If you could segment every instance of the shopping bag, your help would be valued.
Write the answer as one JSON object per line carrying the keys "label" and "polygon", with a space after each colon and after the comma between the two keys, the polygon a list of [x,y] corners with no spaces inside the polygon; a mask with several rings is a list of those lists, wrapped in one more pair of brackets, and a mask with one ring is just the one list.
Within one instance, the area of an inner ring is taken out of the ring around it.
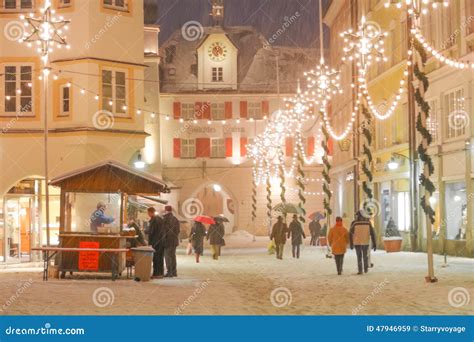
{"label": "shopping bag", "polygon": [[276,250],[276,246],[273,240],[272,239],[268,245],[268,251],[269,255],[271,255],[275,254]]}
{"label": "shopping bag", "polygon": [[187,255],[191,255],[192,253],[192,244],[190,241],[187,246],[187,247],[186,251]]}

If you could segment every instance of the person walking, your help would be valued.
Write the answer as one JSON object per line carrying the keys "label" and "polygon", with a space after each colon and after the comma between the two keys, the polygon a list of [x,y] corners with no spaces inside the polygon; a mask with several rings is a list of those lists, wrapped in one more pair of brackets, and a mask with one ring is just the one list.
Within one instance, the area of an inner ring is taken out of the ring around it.
{"label": "person walking", "polygon": [[165,236],[162,217],[156,215],[156,211],[154,207],[150,207],[146,210],[150,219],[149,222],[149,245],[153,247],[155,251],[153,255],[153,274],[152,279],[158,279],[163,278],[164,274],[164,238]]}
{"label": "person walking", "polygon": [[288,234],[288,229],[287,225],[283,221],[283,219],[280,215],[277,219],[277,221],[274,225],[270,236],[270,240],[274,240],[275,245],[276,249],[276,258],[282,260],[283,256],[284,246],[286,242],[287,232]]}
{"label": "person walking", "polygon": [[291,238],[292,246],[292,252],[293,258],[299,258],[300,256],[300,246],[303,242],[303,238],[304,240],[306,238],[302,225],[298,220],[298,216],[297,215],[293,215],[293,219],[289,226],[288,238],[292,237]]}
{"label": "person walking", "polygon": [[369,219],[364,216],[361,210],[356,214],[356,219],[352,222],[350,230],[350,246],[352,250],[355,246],[357,256],[358,270],[359,275],[363,274],[363,272],[367,273],[369,268],[368,251],[370,240],[372,241],[373,250],[375,251],[376,249],[375,233],[372,225]]}
{"label": "person walking", "polygon": [[215,221],[217,222],[211,225],[210,225],[206,239],[209,240],[211,246],[213,259],[218,260],[220,253],[221,248],[224,244],[224,240],[225,230],[224,226],[221,222]]}
{"label": "person walking", "polygon": [[180,223],[177,218],[173,215],[172,210],[172,206],[165,206],[165,213],[163,217],[163,223],[165,235],[164,242],[164,254],[166,266],[167,271],[165,277],[177,277],[177,270],[176,249],[179,244]]}
{"label": "person walking", "polygon": [[343,262],[349,240],[349,234],[347,230],[344,226],[342,217],[337,216],[336,219],[336,223],[330,230],[328,236],[328,242],[330,246],[335,259],[336,266],[338,275],[341,275],[343,270]]}
{"label": "person walking", "polygon": [[320,222],[314,218],[310,223],[309,225],[309,229],[311,234],[311,238],[310,245],[313,246],[319,245],[319,238],[322,226],[321,228],[321,226]]}
{"label": "person walking", "polygon": [[190,241],[194,250],[196,260],[196,264],[200,262],[200,257],[203,253],[204,247],[204,239],[206,236],[206,230],[204,226],[201,222],[194,222],[190,234],[190,236],[189,243]]}

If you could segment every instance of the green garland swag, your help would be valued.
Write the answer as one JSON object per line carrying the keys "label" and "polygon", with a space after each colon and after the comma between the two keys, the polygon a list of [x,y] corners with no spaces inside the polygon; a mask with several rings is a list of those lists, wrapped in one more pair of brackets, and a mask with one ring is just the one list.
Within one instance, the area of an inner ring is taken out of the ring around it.
{"label": "green garland swag", "polygon": [[323,202],[323,205],[326,212],[326,218],[328,219],[331,214],[332,216],[332,210],[330,205],[331,201],[332,194],[330,190],[330,186],[331,182],[329,174],[331,167],[328,156],[329,156],[329,149],[328,144],[329,138],[329,134],[327,130],[323,124],[322,131],[324,138],[321,144],[324,151],[324,154],[322,158],[324,167],[322,172],[323,180],[324,178],[323,187],[323,191],[325,195]]}
{"label": "green garland swag", "polygon": [[306,212],[305,208],[306,199],[304,195],[305,187],[304,183],[305,175],[303,169],[304,162],[303,157],[301,151],[302,146],[301,145],[301,140],[299,137],[297,144],[297,178],[298,192],[299,202],[298,206],[300,210],[300,215],[299,219],[303,224],[307,221],[305,220]]}
{"label": "green garland swag", "polygon": [[368,110],[365,106],[362,106],[362,112],[364,116],[364,123],[362,126],[362,133],[365,139],[363,146],[363,154],[364,158],[362,162],[362,170],[367,179],[362,182],[362,188],[366,196],[369,200],[373,199],[373,188],[372,184],[373,180],[373,174],[371,168],[372,163],[373,159],[372,150],[372,134],[371,129],[372,119],[370,114]]}

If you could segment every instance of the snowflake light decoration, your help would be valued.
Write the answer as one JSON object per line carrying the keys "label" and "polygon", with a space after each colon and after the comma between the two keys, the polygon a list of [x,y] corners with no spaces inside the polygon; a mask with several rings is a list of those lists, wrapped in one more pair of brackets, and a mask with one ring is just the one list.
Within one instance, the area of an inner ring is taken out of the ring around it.
{"label": "snowflake light decoration", "polygon": [[314,101],[318,105],[325,105],[327,101],[331,100],[332,95],[341,94],[342,90],[340,86],[340,73],[334,69],[323,63],[319,64],[315,70],[311,70],[303,74],[307,77],[308,89],[305,93],[308,101]]}
{"label": "snowflake light decoration", "polygon": [[292,121],[296,122],[300,122],[308,120],[311,118],[310,111],[311,113],[312,104],[306,97],[303,93],[300,86],[299,80],[298,79],[297,93],[291,98],[284,98],[286,109],[287,109],[286,114],[290,121],[290,125]]}

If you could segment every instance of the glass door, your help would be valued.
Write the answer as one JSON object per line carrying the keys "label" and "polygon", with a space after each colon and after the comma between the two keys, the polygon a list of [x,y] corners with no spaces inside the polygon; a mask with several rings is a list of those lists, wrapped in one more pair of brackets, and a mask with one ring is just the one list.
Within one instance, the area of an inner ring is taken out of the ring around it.
{"label": "glass door", "polygon": [[5,233],[6,235],[5,244],[6,258],[7,262],[26,262],[30,261],[31,251],[31,243],[32,223],[34,219],[32,215],[32,202],[33,198],[30,196],[8,196],[5,201],[4,210]]}

